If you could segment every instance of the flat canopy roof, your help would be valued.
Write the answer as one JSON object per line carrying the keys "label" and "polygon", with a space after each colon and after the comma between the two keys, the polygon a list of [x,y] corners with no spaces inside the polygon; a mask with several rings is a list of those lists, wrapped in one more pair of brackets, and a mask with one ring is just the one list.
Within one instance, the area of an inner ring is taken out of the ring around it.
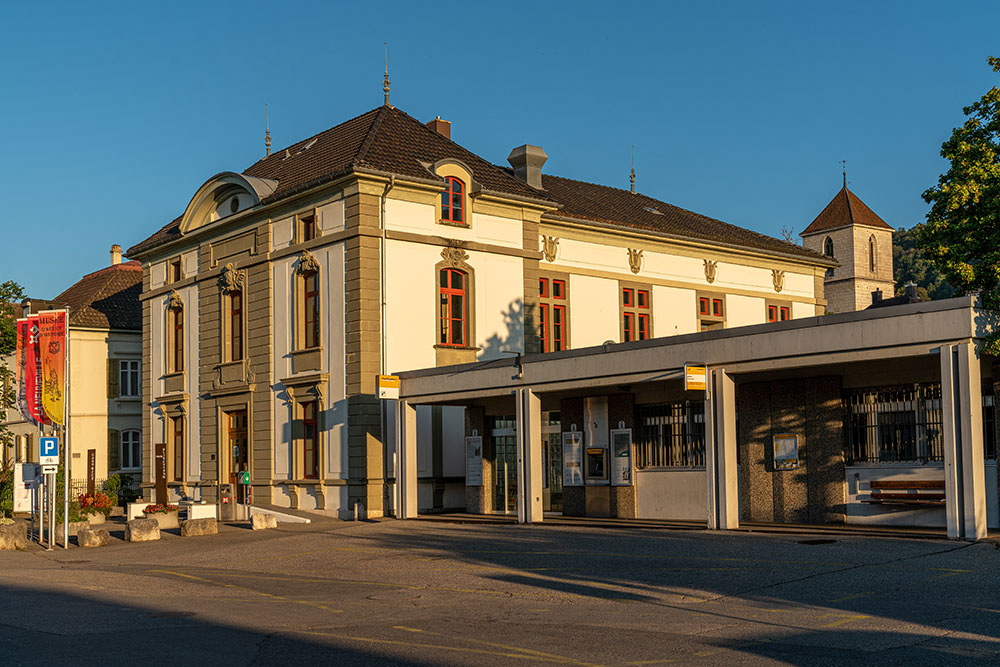
{"label": "flat canopy roof", "polygon": [[478,399],[505,396],[516,388],[527,387],[544,392],[592,389],[597,387],[680,379],[685,362],[701,362],[713,367],[723,367],[733,375],[834,364],[934,354],[941,345],[985,338],[1000,319],[998,313],[982,309],[978,297],[966,296],[948,299],[705,332],[541,354],[515,356],[460,365],[401,372],[400,397],[416,404],[439,403],[462,403]]}

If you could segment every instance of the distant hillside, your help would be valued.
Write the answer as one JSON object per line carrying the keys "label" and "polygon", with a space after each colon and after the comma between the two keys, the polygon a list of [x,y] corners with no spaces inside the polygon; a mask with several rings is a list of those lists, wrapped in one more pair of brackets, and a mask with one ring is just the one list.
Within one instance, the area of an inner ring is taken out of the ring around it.
{"label": "distant hillside", "polygon": [[900,228],[893,233],[893,253],[896,295],[901,295],[906,284],[913,281],[918,287],[918,296],[922,299],[942,299],[956,296],[956,290],[946,282],[930,260],[926,258],[917,246],[917,231],[921,225],[917,225],[910,229]]}

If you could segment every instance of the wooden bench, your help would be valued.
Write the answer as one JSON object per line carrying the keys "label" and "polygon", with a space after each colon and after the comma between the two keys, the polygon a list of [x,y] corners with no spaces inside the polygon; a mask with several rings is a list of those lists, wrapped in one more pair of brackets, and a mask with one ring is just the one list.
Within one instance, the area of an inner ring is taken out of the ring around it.
{"label": "wooden bench", "polygon": [[933,506],[940,506],[945,504],[945,480],[870,480],[870,498],[861,502],[872,504],[889,504]]}

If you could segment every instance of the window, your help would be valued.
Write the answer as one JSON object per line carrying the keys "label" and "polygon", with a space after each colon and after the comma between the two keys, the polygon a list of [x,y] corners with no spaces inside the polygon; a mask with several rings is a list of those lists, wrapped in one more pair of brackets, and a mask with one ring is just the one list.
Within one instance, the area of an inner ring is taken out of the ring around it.
{"label": "window", "polygon": [[301,403],[303,430],[303,479],[318,479],[318,440],[317,405],[315,401]]}
{"label": "window", "polygon": [[699,327],[700,331],[708,331],[723,328],[725,324],[725,306],[724,297],[720,295],[702,294],[698,294],[698,307]]}
{"label": "window", "polygon": [[119,390],[119,396],[134,398],[139,397],[141,391],[139,366],[140,362],[137,360],[118,360]]}
{"label": "window", "polygon": [[315,213],[309,213],[298,216],[299,243],[303,243],[317,238],[317,229]]}
{"label": "window", "polygon": [[168,268],[168,282],[172,283],[180,281],[183,277],[182,272],[182,260],[179,258],[170,262]]}
{"label": "window", "polygon": [[303,344],[305,348],[315,348],[320,346],[320,310],[319,277],[318,272],[311,271],[303,275]]}
{"label": "window", "polygon": [[539,281],[539,326],[540,352],[558,351],[567,349],[567,284],[565,279],[542,277]]}
{"label": "window", "polygon": [[172,354],[170,368],[171,372],[178,373],[184,371],[184,311],[183,306],[178,304],[170,309],[168,319],[169,329],[168,333],[170,349]]}
{"label": "window", "polygon": [[228,323],[229,327],[229,361],[235,361],[242,360],[244,351],[243,334],[243,299],[241,291],[237,290],[229,293],[228,297],[229,309]]}
{"label": "window", "polygon": [[141,452],[140,431],[136,430],[125,430],[120,433],[120,469],[136,469],[141,468]]}
{"label": "window", "polygon": [[903,385],[870,389],[855,389],[844,391],[843,398],[845,435],[847,450],[845,454],[848,464],[888,462],[916,462],[943,461],[941,385],[929,384]]}
{"label": "window", "polygon": [[[832,239],[833,238],[827,237],[824,241],[823,248],[823,254],[828,257],[832,259],[834,258],[834,247]],[[826,271],[826,277],[832,277],[834,274],[834,269],[829,267]]]}
{"label": "window", "polygon": [[622,342],[628,342],[638,340],[645,340],[651,337],[651,313],[650,290],[633,287],[622,287],[621,292],[622,330]]}
{"label": "window", "polygon": [[635,411],[638,428],[635,433],[635,463],[637,468],[680,467],[699,467],[705,465],[705,444],[704,401],[687,401],[652,405],[636,405]]}
{"label": "window", "polygon": [[777,304],[768,303],[766,307],[767,313],[767,322],[773,322],[786,321],[792,318],[790,316],[791,309],[789,305]]}
{"label": "window", "polygon": [[869,267],[871,273],[875,273],[877,268],[877,247],[875,238],[872,234],[869,239]]}
{"label": "window", "polygon": [[465,185],[462,180],[451,176],[445,178],[446,184],[445,189],[442,193],[441,206],[441,221],[465,224],[464,211],[464,201]]}
{"label": "window", "polygon": [[173,469],[173,480],[179,482],[183,482],[184,458],[184,416],[177,416],[170,418],[171,432],[171,438]]}
{"label": "window", "polygon": [[440,269],[439,276],[440,332],[439,343],[446,346],[463,347],[467,346],[467,315],[468,311],[467,274],[460,270],[452,268]]}

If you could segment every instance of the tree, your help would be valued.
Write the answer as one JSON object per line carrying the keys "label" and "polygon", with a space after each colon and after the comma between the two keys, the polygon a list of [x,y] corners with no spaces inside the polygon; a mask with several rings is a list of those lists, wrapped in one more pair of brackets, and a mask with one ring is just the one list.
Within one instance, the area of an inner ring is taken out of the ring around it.
{"label": "tree", "polygon": [[[940,176],[937,185],[923,193],[923,197],[931,206],[926,223],[919,232],[921,247],[949,282],[961,292],[979,291],[987,307],[1000,308],[1000,91],[995,85],[977,102],[963,110],[968,119],[942,144],[941,155],[951,162],[949,170]],[[987,351],[1000,352],[1000,336],[995,336],[988,342]],[[1000,72],[1000,58],[987,59],[995,72]]]}
{"label": "tree", "polygon": [[8,365],[8,360],[16,349],[16,330],[17,306],[24,298],[24,292],[22,287],[14,281],[7,281],[0,284],[0,446],[5,449],[13,446],[13,436],[3,424],[7,412],[16,408],[16,394],[15,373]]}
{"label": "tree", "polygon": [[912,282],[917,285],[917,293],[919,298],[926,300],[950,298],[955,295],[955,289],[947,283],[944,276],[917,244],[922,225],[917,225],[910,229],[901,228],[893,232],[893,260],[896,282],[895,295],[900,296],[904,293],[905,285]]}

